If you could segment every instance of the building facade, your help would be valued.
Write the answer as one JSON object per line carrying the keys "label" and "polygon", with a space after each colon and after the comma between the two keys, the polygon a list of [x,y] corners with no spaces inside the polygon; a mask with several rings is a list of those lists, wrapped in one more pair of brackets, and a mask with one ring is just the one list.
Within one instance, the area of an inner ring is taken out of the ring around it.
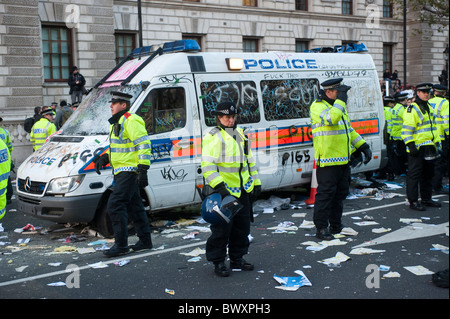
{"label": "building facade", "polygon": [[[194,39],[198,41],[203,51],[280,51],[293,52],[320,47],[331,47],[348,43],[365,43],[375,62],[381,79],[385,69],[398,70],[399,78],[404,79],[403,19],[387,0],[149,0],[0,0],[0,115],[3,119],[2,125],[11,132],[14,147],[13,160],[17,166],[32,152],[28,134],[23,130],[24,119],[33,115],[33,108],[70,99],[67,79],[73,66],[77,66],[86,79],[86,88],[90,88],[134,48],[141,44],[145,46],[183,39]],[[438,76],[445,67],[444,56],[445,45],[448,41],[448,28],[443,34],[421,24],[409,13],[407,23],[407,82],[412,85],[427,81],[437,83]],[[413,29],[425,30],[420,34],[415,36]],[[138,14],[138,2],[141,3],[141,21]]]}

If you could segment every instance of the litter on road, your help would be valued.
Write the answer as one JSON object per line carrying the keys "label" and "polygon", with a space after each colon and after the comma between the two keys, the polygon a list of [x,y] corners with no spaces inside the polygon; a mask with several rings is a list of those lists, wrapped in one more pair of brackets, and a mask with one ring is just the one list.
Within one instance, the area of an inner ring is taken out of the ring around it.
{"label": "litter on road", "polygon": [[301,270],[297,270],[294,272],[300,276],[294,277],[281,277],[274,274],[273,277],[281,286],[276,286],[275,288],[288,291],[295,291],[299,289],[300,287],[305,286],[312,286],[311,282],[309,280]]}

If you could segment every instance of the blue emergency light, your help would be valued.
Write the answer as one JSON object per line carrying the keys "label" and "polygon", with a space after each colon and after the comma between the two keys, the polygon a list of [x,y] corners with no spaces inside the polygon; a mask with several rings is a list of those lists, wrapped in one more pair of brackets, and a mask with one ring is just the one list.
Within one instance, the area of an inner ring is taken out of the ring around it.
{"label": "blue emergency light", "polygon": [[303,52],[308,53],[322,53],[326,52],[339,53],[351,53],[364,52],[368,52],[368,50],[365,44],[364,43],[358,44],[351,43],[349,44],[342,45],[331,47],[327,47],[315,48],[310,50],[306,50]]}
{"label": "blue emergency light", "polygon": [[168,42],[164,43],[163,47],[163,51],[164,53],[173,52],[179,52],[196,51],[200,51],[201,49],[199,45],[195,40],[189,39],[187,40],[181,40],[170,42]]}

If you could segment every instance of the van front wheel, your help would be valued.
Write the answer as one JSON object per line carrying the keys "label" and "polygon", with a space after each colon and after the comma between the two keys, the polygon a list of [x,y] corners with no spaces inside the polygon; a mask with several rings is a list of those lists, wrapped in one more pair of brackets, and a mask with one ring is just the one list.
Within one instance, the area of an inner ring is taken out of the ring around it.
{"label": "van front wheel", "polygon": [[105,203],[98,209],[94,222],[95,226],[101,235],[102,235],[107,238],[112,238],[114,234],[113,231],[110,217],[109,216],[107,209],[107,204]]}

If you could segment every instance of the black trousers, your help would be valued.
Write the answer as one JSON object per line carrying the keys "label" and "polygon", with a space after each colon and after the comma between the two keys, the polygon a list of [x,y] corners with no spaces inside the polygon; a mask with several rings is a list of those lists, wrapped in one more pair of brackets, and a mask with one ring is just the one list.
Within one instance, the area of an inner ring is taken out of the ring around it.
{"label": "black trousers", "polygon": [[138,238],[145,241],[151,240],[150,229],[148,219],[140,195],[140,191],[137,182],[137,174],[134,172],[121,172],[114,176],[114,192],[110,195],[107,208],[112,223],[112,227],[114,232],[115,244],[120,247],[124,247],[128,246],[128,221],[129,219],[133,222]]}
{"label": "black trousers", "polygon": [[440,158],[436,159],[435,166],[435,168],[433,180],[433,190],[439,191],[443,188],[442,181],[443,177],[448,176],[449,153],[449,140],[447,136],[444,141],[440,142],[442,143],[442,152]]}
{"label": "black trousers", "polygon": [[408,153],[408,170],[406,180],[406,192],[407,198],[409,202],[417,202],[419,197],[420,192],[420,199],[427,201],[431,200],[432,194],[432,181],[434,173],[434,160],[428,160],[428,161],[424,159],[424,148],[419,148],[417,157],[412,156]]}
{"label": "black trousers", "polygon": [[317,230],[327,228],[329,225],[333,227],[340,227],[343,210],[343,202],[349,193],[350,177],[350,167],[347,163],[346,165],[339,165],[322,167],[318,167],[316,172],[318,185],[315,200],[313,221]]}
{"label": "black trousers", "polygon": [[406,174],[407,168],[406,164],[408,161],[406,146],[403,140],[393,140],[392,143],[392,150],[393,154],[392,159],[392,167],[395,174],[396,175]]}
{"label": "black trousers", "polygon": [[251,206],[250,195],[243,189],[241,189],[241,197],[237,199],[244,206],[232,219],[229,224],[211,225],[210,228],[212,232],[206,243],[206,256],[207,260],[216,263],[225,261],[227,249],[231,260],[236,260],[241,258],[248,253],[249,243],[248,235],[250,234],[250,222]]}

